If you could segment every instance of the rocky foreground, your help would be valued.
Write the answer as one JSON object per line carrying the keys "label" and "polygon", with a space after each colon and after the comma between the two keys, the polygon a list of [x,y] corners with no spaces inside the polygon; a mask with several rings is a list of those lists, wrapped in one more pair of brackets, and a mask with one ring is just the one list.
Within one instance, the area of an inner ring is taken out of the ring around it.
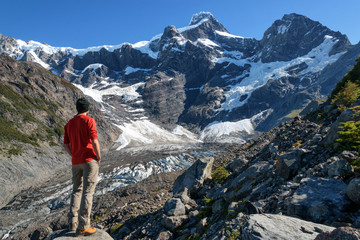
{"label": "rocky foreground", "polygon": [[[358,152],[343,151],[339,153],[327,148],[323,145],[332,127],[304,120],[296,120],[283,124],[257,139],[235,149],[230,153],[216,159],[200,159],[175,181],[172,198],[167,201],[162,209],[140,221],[125,221],[116,231],[113,224],[113,239],[316,239],[358,239],[360,233],[356,228],[360,227],[359,194],[358,174],[349,163],[358,158]],[[210,170],[214,164],[212,174]]]}
{"label": "rocky foreground", "polygon": [[[359,157],[357,151],[335,151],[331,143],[337,134],[338,122],[336,122],[337,112],[327,107],[329,118],[318,121],[299,119],[284,123],[259,137],[235,148],[225,154],[215,157],[204,157],[198,160],[185,171],[156,175],[136,184],[99,196],[95,200],[92,219],[94,225],[106,231],[114,239],[322,239],[360,239],[360,215],[359,172],[355,162]],[[60,229],[66,228],[66,210],[58,220],[46,222],[41,227],[12,236],[13,239],[43,239],[48,234]],[[350,110],[346,110],[337,118],[345,120],[353,115]]]}

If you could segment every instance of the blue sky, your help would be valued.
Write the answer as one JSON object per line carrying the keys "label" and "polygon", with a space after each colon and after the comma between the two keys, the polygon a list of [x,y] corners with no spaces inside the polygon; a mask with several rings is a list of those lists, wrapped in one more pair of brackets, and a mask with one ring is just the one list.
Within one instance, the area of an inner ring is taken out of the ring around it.
{"label": "blue sky", "polygon": [[150,40],[153,36],[162,32],[166,26],[174,24],[177,28],[187,26],[193,14],[202,11],[209,11],[226,27],[231,34],[261,39],[264,32],[276,20],[288,13],[296,13],[304,15],[323,24],[333,30],[347,35],[352,43],[356,45],[360,40],[359,16],[360,10],[360,0],[254,0],[249,1],[241,0],[183,0],[179,1],[159,0],[137,0],[133,1],[117,0],[63,0],[59,1],[51,0],[1,0],[0,29],[1,34],[24,40],[33,40],[47,43],[53,46],[63,47],[86,48],[92,46],[119,44],[125,42],[133,43],[145,40]]}

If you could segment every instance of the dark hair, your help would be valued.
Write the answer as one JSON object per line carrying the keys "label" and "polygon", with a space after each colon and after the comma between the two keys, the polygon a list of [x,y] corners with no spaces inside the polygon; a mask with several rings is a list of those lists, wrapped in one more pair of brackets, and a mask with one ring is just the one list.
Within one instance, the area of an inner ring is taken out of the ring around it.
{"label": "dark hair", "polygon": [[83,113],[88,111],[89,109],[90,104],[86,98],[81,98],[77,100],[76,104],[76,108],[78,112],[79,113]]}

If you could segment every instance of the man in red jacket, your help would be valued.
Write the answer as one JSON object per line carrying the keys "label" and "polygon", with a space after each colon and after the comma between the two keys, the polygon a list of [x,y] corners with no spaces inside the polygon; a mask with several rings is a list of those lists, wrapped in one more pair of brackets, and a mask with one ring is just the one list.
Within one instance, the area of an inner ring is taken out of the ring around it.
{"label": "man in red jacket", "polygon": [[99,168],[99,164],[101,160],[100,147],[97,135],[96,124],[95,120],[87,115],[89,112],[89,102],[84,98],[79,98],[76,103],[76,108],[79,113],[67,123],[64,128],[64,148],[72,156],[72,172],[73,190],[71,196],[69,218],[69,222],[71,231],[76,231],[76,235],[91,235],[96,232],[96,228],[90,227],[90,217],[94,193],[98,175]]}

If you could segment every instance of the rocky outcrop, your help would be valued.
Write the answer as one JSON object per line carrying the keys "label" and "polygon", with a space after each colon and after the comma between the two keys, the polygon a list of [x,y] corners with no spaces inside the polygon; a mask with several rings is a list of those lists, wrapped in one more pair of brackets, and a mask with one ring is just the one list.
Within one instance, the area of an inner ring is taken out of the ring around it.
{"label": "rocky outcrop", "polygon": [[241,239],[247,240],[268,239],[304,239],[313,240],[320,233],[334,230],[334,228],[325,225],[317,224],[299,219],[291,217],[281,215],[267,214],[253,214],[248,217],[242,228]]}
{"label": "rocky outcrop", "polygon": [[355,240],[360,239],[360,231],[357,229],[346,227],[341,227],[336,229],[331,232],[325,232],[318,235],[315,239],[316,240]]}
{"label": "rocky outcrop", "polygon": [[211,176],[211,171],[214,160],[214,158],[210,157],[208,158],[203,158],[196,160],[190,168],[180,176],[177,178],[174,184],[173,193],[175,195],[180,195],[187,189],[190,195],[195,194],[203,184],[205,180],[209,179]]}
{"label": "rocky outcrop", "polygon": [[52,233],[47,236],[44,240],[64,240],[73,239],[75,238],[81,240],[111,240],[113,239],[109,234],[104,231],[100,229],[97,229],[96,233],[94,235],[88,236],[82,236],[76,237],[75,232],[70,232],[67,230],[60,230]]}
{"label": "rocky outcrop", "polygon": [[296,215],[301,217],[304,219],[316,222],[322,222],[329,219],[333,216],[339,216],[339,215],[349,203],[345,197],[346,189],[346,184],[340,180],[312,178],[305,178],[301,180],[300,185],[293,195],[284,202],[287,209],[287,215]]}

